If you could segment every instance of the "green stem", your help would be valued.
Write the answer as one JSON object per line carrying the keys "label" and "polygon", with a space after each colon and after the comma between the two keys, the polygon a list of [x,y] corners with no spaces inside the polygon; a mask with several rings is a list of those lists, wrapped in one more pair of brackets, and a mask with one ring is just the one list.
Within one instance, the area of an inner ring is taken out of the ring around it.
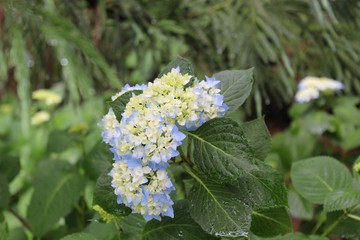
{"label": "green stem", "polygon": [[351,216],[354,217],[358,218],[359,221],[360,219],[358,216],[357,216],[350,214],[357,206],[357,205],[349,209],[343,211],[345,212],[334,222],[328,227],[325,230],[321,236],[325,237],[326,236],[342,221],[346,219],[346,218]]}
{"label": "green stem", "polygon": [[356,215],[350,214],[351,213],[347,214],[348,217],[353,219],[357,221],[360,221],[360,217]]}
{"label": "green stem", "polygon": [[26,229],[32,233],[32,231],[29,225],[25,219],[12,209],[10,208],[7,210],[14,215],[21,223]]}
{"label": "green stem", "polygon": [[192,137],[188,135],[188,139],[187,150],[187,155],[186,155],[188,160],[191,162],[191,156],[192,142]]}

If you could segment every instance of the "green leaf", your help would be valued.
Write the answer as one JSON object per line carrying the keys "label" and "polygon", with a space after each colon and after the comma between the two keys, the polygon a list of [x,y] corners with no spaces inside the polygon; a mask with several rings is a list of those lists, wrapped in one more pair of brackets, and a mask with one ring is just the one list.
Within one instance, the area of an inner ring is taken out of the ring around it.
{"label": "green leaf", "polygon": [[266,166],[261,166],[260,170],[255,170],[238,179],[233,185],[234,186],[234,190],[240,199],[247,204],[252,207],[261,208],[267,208],[274,207],[287,206],[287,190],[284,184],[282,179],[276,170]]}
{"label": "green leaf", "polygon": [[59,153],[68,149],[74,146],[75,146],[75,144],[74,140],[71,136],[68,131],[64,130],[53,130],[54,131],[51,131],[48,140],[49,138],[47,145],[47,151],[50,152],[54,152]]}
{"label": "green leaf", "polygon": [[315,157],[296,162],[293,165],[291,171],[291,178],[294,186],[297,191],[305,198],[309,200],[314,203],[324,203],[325,198],[327,194],[337,189],[350,187],[352,182],[352,178],[350,173],[346,167],[335,159],[330,157]]}
{"label": "green leaf", "polygon": [[126,92],[117,98],[113,101],[109,102],[109,104],[113,110],[114,113],[119,123],[122,117],[122,114],[124,111],[128,102],[134,95],[138,95],[142,93],[142,90],[132,90],[134,91],[130,91]]}
{"label": "green leaf", "polygon": [[186,132],[189,136],[193,137],[194,147],[194,162],[199,169],[208,176],[216,179],[220,181],[225,181],[234,180],[243,174],[257,168],[253,163],[254,161],[254,156],[252,150],[247,141],[242,130],[235,121],[227,118],[217,118],[207,122],[194,132]]}
{"label": "green leaf", "polygon": [[360,128],[350,132],[346,137],[344,140],[343,145],[344,150],[349,150],[357,147],[360,146]]}
{"label": "green leaf", "polygon": [[251,225],[251,231],[256,235],[262,237],[271,237],[282,234],[287,233],[292,231],[292,227],[290,218],[287,212],[285,207],[281,207],[279,208],[261,209],[253,210]]}
{"label": "green leaf", "polygon": [[254,67],[246,70],[228,70],[217,73],[212,76],[219,80],[220,80],[219,86],[221,93],[224,97],[224,103],[228,104],[229,109],[228,112],[234,111],[241,106],[250,94],[252,89],[253,79],[253,73]]}
{"label": "green leaf", "polygon": [[248,122],[246,122],[240,126],[243,131],[245,136],[248,140],[249,141],[249,145],[252,147],[255,157],[260,160],[264,160],[267,155],[268,152],[270,147],[271,137],[267,127],[265,123],[264,118],[259,118]]}
{"label": "green leaf", "polygon": [[7,209],[10,201],[10,197],[9,186],[8,182],[5,176],[1,174],[0,175],[0,210],[3,209]]}
{"label": "green leaf", "polygon": [[188,212],[188,205],[186,201],[181,201],[174,204],[174,218],[167,217],[163,217],[161,221],[153,220],[147,223],[144,230],[143,235],[143,240],[152,240],[165,239],[169,240],[186,239],[199,240],[218,239],[210,235],[203,231],[201,227],[191,218]]}
{"label": "green leaf", "polygon": [[43,161],[38,167],[34,175],[35,176],[34,183],[34,192],[27,211],[28,221],[32,230],[39,237],[51,229],[54,224],[62,217],[68,214],[71,210],[73,206],[78,200],[84,188],[85,183],[84,179],[73,166],[66,162],[57,160]]}
{"label": "green leaf", "polygon": [[121,220],[120,225],[122,230],[121,237],[127,240],[136,240],[141,239],[146,222],[145,221],[142,215],[138,214],[130,214]]}
{"label": "green leaf", "polygon": [[283,236],[278,236],[270,238],[263,238],[252,235],[250,237],[251,240],[329,240],[327,239],[329,238],[316,235],[306,235],[302,233],[298,232],[292,232],[294,233],[289,233]]}
{"label": "green leaf", "polygon": [[173,61],[168,64],[165,68],[158,76],[158,78],[159,78],[171,71],[174,68],[180,67],[180,73],[184,75],[186,74],[193,75],[193,70],[190,62],[186,59],[179,56],[177,56]]}
{"label": "green leaf", "polygon": [[108,176],[108,172],[104,172],[99,178],[97,181],[94,192],[93,205],[99,205],[102,209],[111,214],[118,216],[125,216],[131,213],[131,210],[123,204],[118,204],[117,202],[117,198],[111,185],[112,177]]}
{"label": "green leaf", "polygon": [[19,172],[20,170],[20,164],[19,159],[18,157],[10,156],[4,155],[6,156],[1,156],[0,163],[0,174],[2,174],[5,176],[6,176],[8,182],[11,182]]}
{"label": "green leaf", "polygon": [[199,177],[194,175],[195,179],[197,180],[190,192],[188,198],[190,204],[189,211],[192,217],[205,231],[213,235],[218,236],[226,237],[247,236],[249,231],[251,218],[251,208],[240,200],[235,192],[227,186],[211,180],[209,179],[202,179]]}
{"label": "green leaf", "polygon": [[116,227],[115,224],[109,224],[101,223],[94,221],[93,221],[86,227],[85,232],[90,234],[90,235],[94,236],[95,239],[104,240],[112,240],[119,239],[119,231]]}
{"label": "green leaf", "polygon": [[87,155],[84,160],[84,164],[83,165],[85,172],[85,174],[91,178],[93,180],[97,180],[102,173],[110,168],[113,157],[113,153],[109,150],[109,146],[102,142],[98,142],[94,147]]}
{"label": "green leaf", "polygon": [[7,223],[2,213],[0,211],[0,240],[7,240],[9,239],[9,235]]}
{"label": "green leaf", "polygon": [[91,235],[87,233],[76,233],[69,235],[65,237],[61,238],[61,240],[96,240],[94,239],[96,238]]}
{"label": "green leaf", "polygon": [[290,188],[288,191],[288,198],[289,208],[291,215],[297,218],[306,220],[310,220],[313,218],[314,212],[313,204],[301,196],[294,189]]}
{"label": "green leaf", "polygon": [[327,195],[324,202],[324,210],[329,212],[331,211],[335,211],[349,208],[357,205],[360,204],[360,192],[352,189],[337,189],[339,190],[335,190]]}

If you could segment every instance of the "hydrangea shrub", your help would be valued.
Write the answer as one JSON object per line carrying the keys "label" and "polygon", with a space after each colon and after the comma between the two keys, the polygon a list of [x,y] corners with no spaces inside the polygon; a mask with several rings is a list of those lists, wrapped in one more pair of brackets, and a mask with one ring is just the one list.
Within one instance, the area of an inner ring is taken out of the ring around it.
{"label": "hydrangea shrub", "polygon": [[[260,236],[274,236],[291,231],[291,223],[286,209],[287,205],[286,189],[277,173],[263,162],[268,149],[270,137],[262,118],[243,124],[226,117],[229,112],[234,111],[242,104],[250,93],[253,81],[252,76],[253,69],[243,70],[225,71],[203,79],[196,78],[188,61],[182,58],[177,58],[153,81],[146,85],[126,86],[118,93],[112,97],[109,110],[100,122],[103,140],[108,146],[113,155],[113,167],[99,178],[93,202],[105,221],[114,220],[124,224],[132,219],[130,212],[141,215],[145,222],[144,228],[140,235],[145,239],[163,238],[171,234],[176,239],[195,239],[190,237],[193,232],[188,228],[189,224],[197,229],[196,239],[215,239],[219,237],[230,237],[247,236],[251,233]],[[185,181],[191,179],[190,189],[186,190]],[[174,174],[173,167],[182,169],[178,175]],[[162,231],[160,226],[169,228],[171,232]],[[273,230],[265,231],[261,225]]]}

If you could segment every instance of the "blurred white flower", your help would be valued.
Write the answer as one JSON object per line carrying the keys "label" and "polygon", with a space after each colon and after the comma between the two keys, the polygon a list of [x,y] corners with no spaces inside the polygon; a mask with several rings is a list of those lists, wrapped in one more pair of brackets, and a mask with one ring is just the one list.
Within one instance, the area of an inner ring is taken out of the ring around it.
{"label": "blurred white flower", "polygon": [[50,117],[50,114],[48,112],[44,111],[38,111],[40,112],[36,112],[31,119],[31,124],[34,125],[39,125],[45,122],[49,121]]}
{"label": "blurred white flower", "polygon": [[32,94],[32,98],[35,100],[42,101],[44,101],[46,105],[50,106],[51,105],[55,105],[60,103],[62,99],[60,95],[53,91],[46,89],[37,89],[39,90],[35,90]]}

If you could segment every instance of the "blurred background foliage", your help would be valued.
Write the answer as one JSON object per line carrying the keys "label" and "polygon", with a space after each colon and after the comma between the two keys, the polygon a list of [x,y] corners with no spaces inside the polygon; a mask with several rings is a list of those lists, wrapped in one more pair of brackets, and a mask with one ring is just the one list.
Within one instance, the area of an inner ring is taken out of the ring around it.
{"label": "blurred background foliage", "polygon": [[[96,125],[105,111],[104,96],[108,97],[119,90],[122,85],[151,82],[167,64],[179,54],[191,61],[198,77],[204,78],[203,73],[209,75],[225,69],[242,69],[255,67],[254,91],[246,104],[246,116],[266,115],[267,119],[276,118],[284,119],[288,108],[292,103],[298,81],[309,75],[324,76],[342,81],[345,86],[345,95],[360,95],[360,0],[222,0],[164,0],[160,1],[140,0],[1,0],[0,7],[0,177],[7,164],[12,161],[10,178],[6,179],[10,184],[0,184],[1,195],[0,209],[9,209],[5,214],[12,239],[26,239],[23,220],[31,206],[34,191],[38,192],[41,187],[32,186],[35,171],[45,172],[48,166],[40,163],[44,160],[61,160],[77,167],[71,171],[87,178],[87,182],[74,201],[76,208],[59,210],[58,216],[66,216],[65,221],[69,233],[81,230],[93,215],[91,194],[96,180],[102,171],[111,165],[105,159],[106,152],[99,142],[100,131]],[[312,123],[294,121],[289,130],[273,138],[273,149],[268,160],[283,169],[283,174],[287,174],[293,160],[317,154],[333,152],[333,149],[319,149],[317,140],[307,132],[298,129],[311,129]],[[101,239],[112,239],[104,237],[112,226],[93,222],[85,229]],[[352,128],[343,130],[336,118],[331,118],[328,131],[340,135],[336,140],[340,141],[344,132],[358,131],[359,126],[354,123]],[[49,89],[61,99],[53,104],[47,104],[46,100],[33,97],[36,89]],[[64,223],[53,223],[60,227],[47,231],[44,239],[57,239],[65,234]],[[359,113],[357,99],[345,109],[355,122]],[[270,129],[274,134],[277,129],[269,124]],[[291,118],[298,118],[294,109]],[[0,213],[0,229],[3,217]],[[75,224],[68,219],[77,219]],[[288,149],[283,145],[291,145]]]}

